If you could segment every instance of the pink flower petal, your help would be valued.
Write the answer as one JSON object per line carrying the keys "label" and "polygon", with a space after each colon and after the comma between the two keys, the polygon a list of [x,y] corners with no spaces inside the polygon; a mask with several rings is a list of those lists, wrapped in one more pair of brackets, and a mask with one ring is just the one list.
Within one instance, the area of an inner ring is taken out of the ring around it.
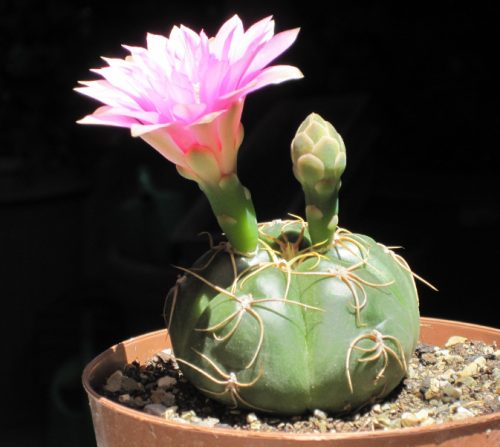
{"label": "pink flower petal", "polygon": [[124,92],[114,88],[108,81],[101,80],[97,81],[81,81],[81,84],[85,87],[78,87],[74,89],[76,91],[99,101],[107,105],[114,107],[126,107],[134,109],[138,109],[138,104],[129,96]]}
{"label": "pink flower petal", "polygon": [[201,115],[202,115],[206,108],[205,104],[175,104],[173,108],[173,113],[175,117],[179,120],[183,122],[189,123],[194,121]]}
{"label": "pink flower petal", "polygon": [[108,106],[103,106],[94,111],[93,115],[88,115],[84,117],[76,123],[83,124],[108,125],[113,126],[129,128],[138,121],[133,118],[121,115],[114,115],[110,113],[113,109]]}
{"label": "pink flower petal", "polygon": [[300,28],[293,29],[282,32],[276,35],[268,42],[264,46],[261,51],[259,51],[248,70],[248,72],[252,72],[256,70],[259,70],[266,66],[277,57],[290,47],[295,41],[300,30]]}
{"label": "pink flower petal", "polygon": [[221,154],[220,158],[221,162],[221,170],[223,174],[227,174],[235,172],[237,159],[237,150],[241,144],[243,137],[243,129],[240,122],[243,108],[244,100],[241,99],[233,104],[231,108],[217,119],[218,128],[218,132],[220,140],[220,150]]}
{"label": "pink flower petal", "polygon": [[296,40],[298,29],[293,29],[274,35],[274,20],[269,16],[257,22],[245,31],[239,17],[235,15],[222,25],[215,37],[209,39],[203,31],[198,33],[183,25],[173,27],[168,37],[154,34],[147,34],[147,48],[122,45],[131,54],[124,59],[103,58],[109,66],[92,70],[101,80],[84,82],[75,90],[104,104],[91,115],[85,117],[79,122],[87,124],[105,124],[130,128],[132,135],[141,137],[168,159],[179,166],[180,172],[191,173],[197,178],[204,178],[202,173],[193,171],[196,160],[188,166],[185,157],[193,151],[210,151],[221,173],[228,174],[235,171],[237,154],[243,135],[243,130],[240,122],[244,99],[247,94],[264,86],[302,77],[302,73],[297,68],[289,66],[267,66]]}
{"label": "pink flower petal", "polygon": [[184,153],[170,136],[167,128],[157,128],[157,129],[138,135],[139,136],[156,150],[167,159],[173,163],[180,166],[186,166],[185,161]]}
{"label": "pink flower petal", "polygon": [[303,74],[297,67],[285,65],[275,65],[267,68],[260,72],[250,83],[247,87],[246,93],[249,93],[271,84],[278,84],[285,81],[303,78]]}
{"label": "pink flower petal", "polygon": [[235,15],[224,23],[213,40],[210,42],[210,46],[213,53],[217,56],[219,60],[227,60],[231,46],[233,36],[237,36],[243,34],[243,26],[240,18],[236,15]]}
{"label": "pink flower petal", "polygon": [[131,135],[134,137],[141,137],[146,134],[157,130],[166,128],[170,126],[169,124],[141,124],[136,122],[131,125]]}

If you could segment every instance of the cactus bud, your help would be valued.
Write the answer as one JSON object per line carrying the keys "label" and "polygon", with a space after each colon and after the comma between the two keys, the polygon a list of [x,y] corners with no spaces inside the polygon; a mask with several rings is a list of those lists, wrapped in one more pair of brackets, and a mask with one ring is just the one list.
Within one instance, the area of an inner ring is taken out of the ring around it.
{"label": "cactus bud", "polygon": [[[346,160],[345,147],[341,137],[332,125],[316,113],[311,113],[302,123],[299,127],[291,145],[291,155],[294,166],[293,173],[302,186],[305,194],[306,204],[306,214],[313,243],[325,243],[326,248],[331,241],[337,226],[331,222],[337,222],[338,202],[338,192],[341,184],[340,178],[346,167]],[[317,218],[320,211],[322,218]],[[310,210],[316,210],[311,215]]]}
{"label": "cactus bud", "polygon": [[[312,154],[322,162],[325,168],[325,178],[333,178],[338,181],[345,168],[345,145],[340,135],[330,123],[326,121],[319,115],[315,113],[311,113],[302,123],[299,127],[291,145],[292,160],[295,166],[301,157],[308,154]],[[298,178],[299,182],[304,183],[308,179]]]}

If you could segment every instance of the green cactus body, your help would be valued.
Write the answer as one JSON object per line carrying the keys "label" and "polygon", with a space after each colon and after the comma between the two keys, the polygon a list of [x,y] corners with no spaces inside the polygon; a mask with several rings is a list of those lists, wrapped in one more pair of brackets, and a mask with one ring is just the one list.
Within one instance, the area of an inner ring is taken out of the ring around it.
{"label": "green cactus body", "polygon": [[[185,376],[206,395],[230,406],[283,414],[297,414],[316,409],[337,413],[345,413],[386,396],[402,381],[419,335],[418,297],[412,272],[402,257],[366,236],[351,233],[338,227],[338,194],[346,161],[344,142],[332,125],[316,114],[311,114],[300,126],[293,140],[291,151],[295,176],[302,185],[305,195],[307,222],[301,219],[271,222],[257,225],[251,233],[235,219],[234,234],[228,234],[229,241],[213,247],[189,269],[181,268],[184,272],[170,293],[169,331],[176,356]],[[231,248],[244,246],[247,239],[254,240],[244,251]],[[258,236],[236,238],[239,232]],[[244,210],[254,209],[249,204]]]}
{"label": "green cactus body", "polygon": [[413,278],[406,265],[388,249],[367,237],[337,229],[329,248],[320,254],[313,249],[305,222],[299,221],[276,221],[260,225],[259,247],[255,255],[247,257],[232,253],[227,243],[214,247],[203,256],[181,277],[171,292],[172,308],[170,336],[181,367],[187,378],[206,395],[231,406],[284,414],[299,414],[307,410],[319,409],[339,413],[348,411],[385,396],[397,386],[406,373],[406,365],[415,347],[419,333],[418,299]]}

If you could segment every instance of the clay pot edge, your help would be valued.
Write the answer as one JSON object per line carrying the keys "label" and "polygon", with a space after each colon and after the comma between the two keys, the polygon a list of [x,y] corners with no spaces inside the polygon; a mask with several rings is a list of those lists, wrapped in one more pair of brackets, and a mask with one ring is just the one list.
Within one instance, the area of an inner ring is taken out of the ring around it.
{"label": "clay pot edge", "polygon": [[[225,428],[197,426],[193,424],[183,424],[138,411],[112,401],[97,393],[91,384],[95,375],[94,371],[104,357],[124,346],[130,345],[139,337],[143,339],[153,338],[161,334],[165,334],[166,347],[168,342],[167,329],[161,329],[128,339],[109,348],[97,356],[84,368],[82,376],[82,384],[89,397],[109,409],[126,414],[147,423],[168,425],[177,430],[186,430],[192,432],[204,432],[209,431],[215,434],[237,437],[253,437],[257,439],[271,439],[276,438],[294,440],[306,439],[311,440],[334,440],[364,438],[369,434],[370,438],[393,436],[407,436],[444,431],[454,431],[473,426],[478,428],[482,425],[488,426],[497,419],[500,425],[500,413],[496,413],[455,421],[423,427],[414,427],[366,432],[326,433],[322,434],[306,433],[257,432],[229,429]],[[489,332],[500,340],[500,329],[465,322],[427,317],[421,317],[421,324],[425,326],[434,324],[441,325],[452,323],[457,330],[464,329],[485,331]]]}

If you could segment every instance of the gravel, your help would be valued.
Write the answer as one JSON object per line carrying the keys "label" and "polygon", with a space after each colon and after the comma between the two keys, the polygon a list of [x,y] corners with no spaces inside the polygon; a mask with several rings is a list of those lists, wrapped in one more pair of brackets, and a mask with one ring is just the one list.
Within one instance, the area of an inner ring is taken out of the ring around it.
{"label": "gravel", "polygon": [[409,364],[407,376],[399,387],[381,402],[370,405],[353,414],[343,417],[330,415],[319,409],[304,415],[292,417],[280,417],[243,410],[232,410],[202,395],[182,376],[171,350],[162,351],[143,365],[134,362],[111,374],[99,391],[104,396],[129,407],[170,420],[186,424],[269,432],[314,433],[370,431],[432,425],[494,413],[500,411],[500,352],[495,345],[489,345],[479,341],[472,341],[460,336],[452,336],[443,347],[419,344]]}

